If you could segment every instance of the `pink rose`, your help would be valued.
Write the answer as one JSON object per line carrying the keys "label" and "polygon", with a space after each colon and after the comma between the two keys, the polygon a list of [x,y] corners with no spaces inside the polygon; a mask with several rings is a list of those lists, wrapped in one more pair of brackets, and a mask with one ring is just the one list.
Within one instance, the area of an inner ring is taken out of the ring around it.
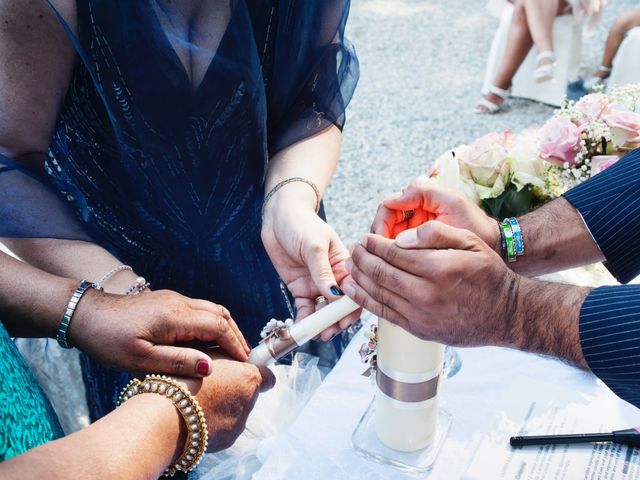
{"label": "pink rose", "polygon": [[597,155],[591,158],[591,177],[605,170],[615,164],[619,159],[619,157],[615,155]]}
{"label": "pink rose", "polygon": [[503,167],[508,156],[508,150],[512,144],[514,135],[512,132],[507,130],[502,133],[492,132],[474,141],[468,148],[463,156],[459,159],[462,169],[463,174],[467,174],[477,184],[491,188],[504,171]]}
{"label": "pink rose", "polygon": [[581,134],[581,129],[572,122],[568,117],[552,117],[541,129],[540,136],[541,141],[540,148],[540,156],[547,161],[561,165],[566,162],[573,165],[580,146]]}
{"label": "pink rose", "polygon": [[602,93],[594,93],[582,97],[575,105],[575,109],[590,120],[595,120],[610,112],[610,106],[609,101],[606,95]]}
{"label": "pink rose", "polygon": [[640,113],[615,109],[603,116],[603,120],[610,128],[613,135],[614,144],[619,147],[624,145],[628,142],[634,142],[640,134]]}

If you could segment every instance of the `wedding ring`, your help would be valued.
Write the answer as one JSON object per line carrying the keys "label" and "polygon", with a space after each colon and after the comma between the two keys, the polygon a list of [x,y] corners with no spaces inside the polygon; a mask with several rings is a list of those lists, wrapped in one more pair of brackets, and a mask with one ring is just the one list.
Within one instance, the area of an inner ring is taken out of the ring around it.
{"label": "wedding ring", "polygon": [[326,297],[325,297],[321,295],[317,297],[316,298],[314,301],[316,305],[323,304],[321,303],[326,303],[327,301]]}
{"label": "wedding ring", "polygon": [[414,215],[415,214],[415,210],[403,210],[402,213],[403,217],[403,221],[407,221],[411,219]]}

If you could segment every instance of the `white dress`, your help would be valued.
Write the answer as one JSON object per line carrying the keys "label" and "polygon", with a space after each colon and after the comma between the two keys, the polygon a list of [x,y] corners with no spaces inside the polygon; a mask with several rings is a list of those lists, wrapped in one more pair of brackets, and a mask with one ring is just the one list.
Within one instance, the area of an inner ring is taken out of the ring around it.
{"label": "white dress", "polygon": [[[566,13],[571,13],[579,20],[589,19],[589,23],[594,24],[599,20],[603,8],[607,2],[607,0],[565,0],[568,4]],[[514,3],[507,0],[488,0],[487,8],[491,13],[491,14],[499,18],[500,17],[505,6],[510,3]]]}

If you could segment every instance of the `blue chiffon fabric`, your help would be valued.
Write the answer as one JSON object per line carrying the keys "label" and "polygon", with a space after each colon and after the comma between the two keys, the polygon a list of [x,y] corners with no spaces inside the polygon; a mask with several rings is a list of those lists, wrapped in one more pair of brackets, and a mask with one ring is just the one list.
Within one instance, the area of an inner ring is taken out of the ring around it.
{"label": "blue chiffon fabric", "polygon": [[[345,109],[357,83],[358,63],[353,49],[343,36],[349,7],[349,0],[252,0],[216,2],[226,14],[223,34],[215,51],[203,52],[190,30],[181,35],[173,27],[179,16],[197,3],[192,0],[173,0],[171,9],[158,0],[85,0],[77,2],[77,22],[57,14],[79,56],[41,173],[6,157],[0,159],[0,237],[29,237],[83,240],[99,243],[150,281],[153,289],[171,289],[188,296],[207,299],[227,307],[251,344],[259,341],[259,332],[267,318],[292,316],[290,300],[261,243],[260,234],[265,171],[271,155],[334,124],[342,129]],[[84,357],[83,366],[93,419],[111,411],[117,393],[129,375],[107,370]],[[192,56],[212,57],[202,81],[195,86],[176,48]]]}

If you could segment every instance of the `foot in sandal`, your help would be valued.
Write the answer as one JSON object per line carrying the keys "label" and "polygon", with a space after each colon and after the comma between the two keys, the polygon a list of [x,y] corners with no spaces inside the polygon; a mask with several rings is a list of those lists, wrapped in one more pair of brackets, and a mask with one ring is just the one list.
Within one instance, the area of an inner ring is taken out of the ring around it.
{"label": "foot in sandal", "polygon": [[537,83],[542,83],[550,80],[554,77],[555,70],[556,59],[554,51],[548,50],[539,53],[536,58],[537,67],[534,73],[534,77]]}
{"label": "foot in sandal", "polygon": [[494,85],[488,86],[487,93],[479,101],[474,109],[475,113],[488,114],[495,114],[500,110],[503,103],[510,95],[510,90],[500,88]]}

